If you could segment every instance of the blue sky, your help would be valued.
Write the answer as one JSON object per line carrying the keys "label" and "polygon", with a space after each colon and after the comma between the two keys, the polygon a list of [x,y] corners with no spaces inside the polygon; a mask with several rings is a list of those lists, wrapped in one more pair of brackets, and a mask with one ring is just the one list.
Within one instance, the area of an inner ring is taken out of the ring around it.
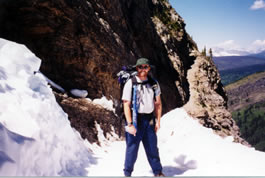
{"label": "blue sky", "polygon": [[193,38],[198,45],[199,49],[205,46],[208,48],[221,48],[229,50],[233,49],[236,50],[258,51],[265,50],[265,0],[169,0],[170,3],[179,15],[184,18],[186,25],[186,30]]}

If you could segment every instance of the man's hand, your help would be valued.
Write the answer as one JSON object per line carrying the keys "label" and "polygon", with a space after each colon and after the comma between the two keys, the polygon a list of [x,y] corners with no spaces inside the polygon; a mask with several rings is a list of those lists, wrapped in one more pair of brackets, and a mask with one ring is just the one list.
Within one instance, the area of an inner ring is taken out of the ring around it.
{"label": "man's hand", "polygon": [[131,134],[135,136],[136,136],[136,132],[137,132],[135,127],[133,126],[135,125],[129,125],[131,126],[126,126],[126,131]]}
{"label": "man's hand", "polygon": [[160,128],[160,122],[157,122],[155,126],[155,132],[157,132]]}
{"label": "man's hand", "polygon": [[155,128],[155,132],[157,132],[160,128],[160,123],[162,112],[162,104],[160,95],[156,96],[155,108],[155,112],[157,120],[156,123]]}

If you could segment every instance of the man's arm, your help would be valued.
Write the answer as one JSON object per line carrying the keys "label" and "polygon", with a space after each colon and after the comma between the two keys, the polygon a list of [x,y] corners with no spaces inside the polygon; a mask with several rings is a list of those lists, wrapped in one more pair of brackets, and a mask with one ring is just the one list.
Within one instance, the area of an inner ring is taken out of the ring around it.
{"label": "man's arm", "polygon": [[130,107],[131,103],[130,101],[124,100],[123,102],[124,112],[127,123],[131,123],[132,121],[131,111]]}
{"label": "man's arm", "polygon": [[[131,107],[131,101],[124,100],[123,102],[124,112],[127,123],[132,123],[132,117],[131,110],[130,105]],[[133,124],[129,125],[128,124],[128,128],[127,132],[135,136],[136,136],[136,130]]]}
{"label": "man's arm", "polygon": [[158,95],[157,97],[156,95],[155,108],[155,114],[157,119],[155,129],[155,131],[158,131],[160,128],[160,122],[162,114],[162,104],[160,95]]}

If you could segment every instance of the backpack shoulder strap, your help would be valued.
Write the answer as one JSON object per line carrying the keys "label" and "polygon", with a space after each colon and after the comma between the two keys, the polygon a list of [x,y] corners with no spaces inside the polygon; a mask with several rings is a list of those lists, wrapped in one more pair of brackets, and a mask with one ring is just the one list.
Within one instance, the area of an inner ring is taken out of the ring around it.
{"label": "backpack shoulder strap", "polygon": [[134,86],[138,84],[137,80],[135,76],[134,76],[130,79],[132,80],[132,84],[131,97],[131,103],[133,100],[133,98]]}
{"label": "backpack shoulder strap", "polygon": [[155,93],[157,89],[158,86],[157,81],[158,80],[156,80],[150,76],[148,76],[148,82],[150,85],[154,93],[154,99],[156,102],[156,98]]}
{"label": "backpack shoulder strap", "polygon": [[153,78],[150,76],[148,76],[148,83],[153,87],[155,85],[157,85],[157,81]]}
{"label": "backpack shoulder strap", "polygon": [[134,76],[131,78],[132,82],[132,86],[135,85],[139,84],[138,83],[137,80],[135,76]]}
{"label": "backpack shoulder strap", "polygon": [[156,80],[150,76],[148,76],[148,82],[154,91],[155,92],[156,88],[157,90],[158,84],[157,80]]}

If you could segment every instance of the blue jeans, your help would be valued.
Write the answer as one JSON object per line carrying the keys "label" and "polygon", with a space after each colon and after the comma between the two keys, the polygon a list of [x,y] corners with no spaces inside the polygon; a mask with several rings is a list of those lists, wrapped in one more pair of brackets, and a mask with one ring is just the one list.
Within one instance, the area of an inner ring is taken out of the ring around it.
{"label": "blue jeans", "polygon": [[124,175],[127,176],[131,176],[134,166],[135,163],[137,158],[140,141],[142,141],[147,157],[149,163],[153,171],[154,175],[156,175],[162,172],[162,167],[160,161],[158,149],[157,144],[157,136],[154,129],[155,129],[155,124],[153,115],[149,114],[150,115],[144,115],[146,114],[140,115],[139,113],[137,121],[137,131],[136,136],[132,135],[127,132],[126,133],[126,155],[125,160]]}

